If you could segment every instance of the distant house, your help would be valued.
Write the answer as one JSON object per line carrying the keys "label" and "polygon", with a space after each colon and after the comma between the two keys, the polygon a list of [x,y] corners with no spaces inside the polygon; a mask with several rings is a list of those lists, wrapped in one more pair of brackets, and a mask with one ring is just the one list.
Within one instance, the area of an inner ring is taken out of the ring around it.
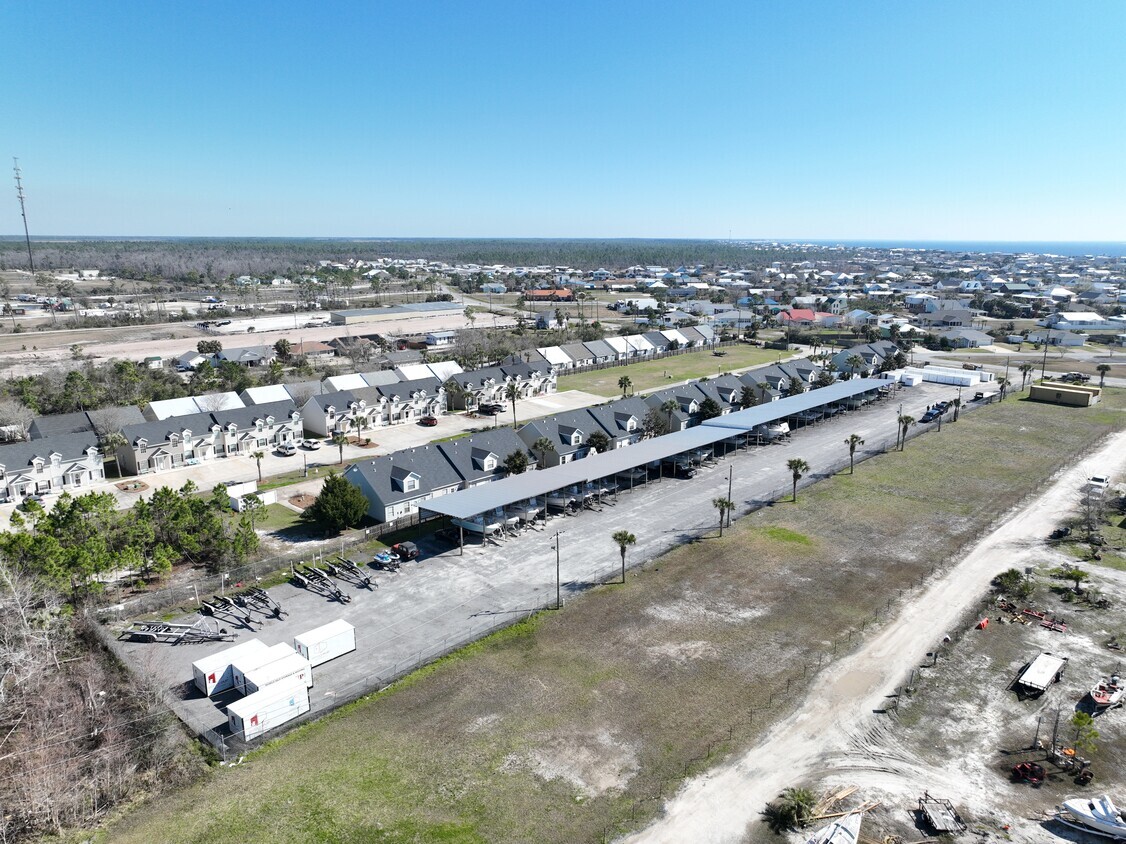
{"label": "distant house", "polygon": [[940,339],[945,339],[956,348],[977,348],[991,344],[995,341],[990,335],[976,329],[954,328],[948,328],[935,332]]}
{"label": "distant house", "polygon": [[428,346],[435,347],[440,347],[453,345],[456,340],[456,332],[452,331],[434,331],[425,335],[425,341]]}
{"label": "distant house", "polygon": [[292,357],[301,358],[312,361],[329,359],[335,357],[336,351],[333,347],[326,343],[315,341],[304,341],[291,344],[289,352]]}
{"label": "distant house", "polygon": [[242,366],[253,368],[267,365],[276,359],[276,350],[271,346],[262,345],[252,347],[225,349],[214,355],[212,359],[213,365],[217,367],[225,362],[232,362]]}
{"label": "distant house", "polygon": [[28,495],[72,491],[80,493],[105,479],[97,438],[92,432],[83,432],[0,446],[0,494],[5,502],[18,502]]}
{"label": "distant house", "polygon": [[565,288],[540,289],[525,290],[522,294],[526,302],[568,302],[573,301],[574,295],[572,290]]}
{"label": "distant house", "polygon": [[300,412],[291,400],[287,400],[245,408],[237,408],[211,414],[220,429],[216,446],[217,452],[230,456],[237,454],[248,454],[258,450],[270,450],[287,443],[292,443],[301,438],[303,432]]}

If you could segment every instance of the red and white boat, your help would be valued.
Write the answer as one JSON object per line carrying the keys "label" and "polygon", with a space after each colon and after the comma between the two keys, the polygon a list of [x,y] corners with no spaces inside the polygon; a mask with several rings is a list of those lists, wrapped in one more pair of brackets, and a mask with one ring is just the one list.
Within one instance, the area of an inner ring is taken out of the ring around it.
{"label": "red and white boat", "polygon": [[1123,698],[1126,694],[1126,688],[1119,675],[1115,674],[1108,679],[1101,680],[1089,693],[1098,710],[1103,710],[1115,707],[1121,704]]}

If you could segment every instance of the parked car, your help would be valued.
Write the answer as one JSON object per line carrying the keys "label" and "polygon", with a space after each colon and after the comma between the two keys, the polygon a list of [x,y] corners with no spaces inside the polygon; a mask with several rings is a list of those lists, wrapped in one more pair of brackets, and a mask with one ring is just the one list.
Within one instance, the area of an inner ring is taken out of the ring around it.
{"label": "parked car", "polygon": [[932,408],[924,413],[920,421],[923,423],[929,423],[934,421],[940,417],[941,411],[935,408]]}
{"label": "parked car", "polygon": [[432,415],[422,416],[419,422],[420,425],[426,427],[432,427],[438,425],[438,419]]}
{"label": "parked car", "polygon": [[979,391],[974,394],[972,401],[979,401],[984,400],[985,396],[984,392]]}
{"label": "parked car", "polygon": [[28,504],[37,504],[42,507],[45,503],[45,498],[43,495],[36,493],[30,493],[23,498],[22,505],[23,509],[28,509]]}
{"label": "parked car", "polygon": [[1109,478],[1105,476],[1092,476],[1088,478],[1087,483],[1088,488],[1092,490],[1101,492],[1107,490],[1109,487]]}
{"label": "parked car", "polygon": [[322,444],[320,440],[307,438],[303,440],[301,444],[303,448],[310,450],[316,450],[320,449]]}
{"label": "parked car", "polygon": [[402,561],[416,559],[419,555],[419,548],[412,542],[406,541],[393,545],[390,550]]}
{"label": "parked car", "polygon": [[454,527],[448,526],[439,529],[435,532],[434,536],[436,540],[450,544],[456,545],[460,545],[459,530]]}
{"label": "parked car", "polygon": [[286,442],[278,445],[277,449],[277,453],[284,456],[292,456],[296,454],[297,450],[297,446],[292,442]]}
{"label": "parked car", "polygon": [[502,412],[502,406],[495,404],[483,404],[478,406],[478,412],[484,415],[496,415]]}

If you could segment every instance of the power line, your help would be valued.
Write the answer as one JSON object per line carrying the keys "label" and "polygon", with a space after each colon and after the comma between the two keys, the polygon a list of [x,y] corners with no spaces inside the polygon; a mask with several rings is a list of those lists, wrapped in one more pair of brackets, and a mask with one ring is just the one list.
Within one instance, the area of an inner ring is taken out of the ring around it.
{"label": "power line", "polygon": [[25,239],[29,261],[29,268],[32,275],[34,275],[34,265],[29,235],[28,225],[25,206],[25,196],[22,185],[21,171],[18,164],[18,158],[13,157],[13,167],[18,199],[21,209],[21,214],[25,230]]}

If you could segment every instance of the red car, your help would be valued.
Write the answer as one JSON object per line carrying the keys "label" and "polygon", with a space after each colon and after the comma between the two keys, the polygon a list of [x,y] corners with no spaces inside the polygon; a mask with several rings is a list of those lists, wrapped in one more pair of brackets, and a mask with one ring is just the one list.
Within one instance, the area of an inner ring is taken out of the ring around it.
{"label": "red car", "polygon": [[438,419],[433,416],[425,416],[420,419],[419,424],[426,427],[432,427],[438,425]]}

